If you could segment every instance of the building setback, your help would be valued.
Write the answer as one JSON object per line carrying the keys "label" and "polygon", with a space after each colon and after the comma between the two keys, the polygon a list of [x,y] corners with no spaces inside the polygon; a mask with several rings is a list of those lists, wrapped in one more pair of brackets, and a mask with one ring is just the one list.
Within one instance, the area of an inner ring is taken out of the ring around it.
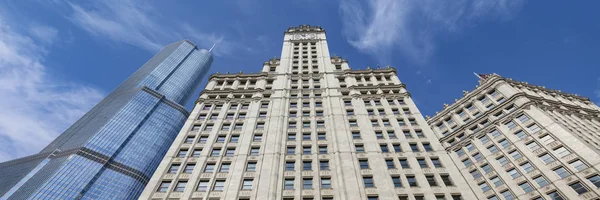
{"label": "building setback", "polygon": [[140,199],[262,199],[267,200],[322,199],[477,199],[473,190],[465,180],[418,110],[404,84],[397,78],[396,69],[390,67],[360,70],[350,69],[347,60],[337,56],[330,56],[324,30],[317,26],[302,25],[285,30],[281,59],[274,58],[264,63],[262,71],[255,74],[213,74],[197,101],[191,114],[141,195]]}
{"label": "building setback", "polygon": [[513,80],[494,74],[480,75],[479,86],[471,92],[465,91],[463,97],[451,105],[444,105],[444,109],[428,120],[431,127],[468,183],[479,199],[548,199],[552,200],[589,199],[599,199],[600,176],[598,175],[600,163],[600,108],[587,98]]}
{"label": "building setback", "polygon": [[5,162],[0,164],[0,199],[137,199],[189,114],[182,105],[186,102],[210,67],[213,59],[209,51],[199,49],[189,41],[185,40],[168,45],[145,64],[130,77],[38,154]]}

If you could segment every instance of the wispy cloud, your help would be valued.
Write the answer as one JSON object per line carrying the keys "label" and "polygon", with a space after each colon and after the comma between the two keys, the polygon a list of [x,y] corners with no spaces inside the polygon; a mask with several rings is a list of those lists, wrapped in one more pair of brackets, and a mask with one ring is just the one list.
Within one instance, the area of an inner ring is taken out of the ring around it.
{"label": "wispy cloud", "polygon": [[407,0],[380,0],[366,1],[351,0],[340,2],[340,14],[342,18],[345,35],[349,43],[360,51],[373,55],[381,62],[388,62],[393,50],[398,50],[407,57],[419,63],[425,63],[427,59],[431,57],[435,49],[435,37],[441,34],[461,31],[461,29],[472,26],[484,20],[503,20],[510,19],[522,6],[525,0],[456,0],[448,1],[426,0],[415,1]]}
{"label": "wispy cloud", "polygon": [[212,32],[201,31],[190,26],[184,23],[175,22],[166,20],[149,3],[134,0],[116,1],[108,0],[106,1],[97,1],[85,5],[69,3],[72,12],[68,17],[74,24],[95,36],[102,39],[108,38],[112,42],[117,44],[124,43],[145,49],[154,53],[165,45],[187,37],[200,46],[205,48],[209,47],[218,42],[219,46],[213,53],[218,56],[231,54],[236,51],[245,49],[244,46],[235,41],[227,40],[223,35]]}
{"label": "wispy cloud", "polygon": [[45,25],[33,25],[21,33],[12,28],[0,14],[0,93],[2,97],[0,101],[0,162],[35,153],[47,144],[102,98],[103,94],[95,88],[59,80],[48,73],[48,70],[43,61],[50,48],[50,43],[41,41],[47,39],[58,40],[58,33],[55,28]]}

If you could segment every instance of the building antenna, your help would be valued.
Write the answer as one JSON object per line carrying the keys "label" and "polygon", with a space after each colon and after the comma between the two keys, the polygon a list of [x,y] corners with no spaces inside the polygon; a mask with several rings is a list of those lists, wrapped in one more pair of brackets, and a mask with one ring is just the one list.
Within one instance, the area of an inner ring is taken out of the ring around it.
{"label": "building antenna", "polygon": [[473,72],[475,76],[476,76],[480,79],[482,79],[482,77],[478,74],[474,72]]}
{"label": "building antenna", "polygon": [[216,43],[212,44],[214,45],[209,49],[209,52],[211,52],[214,48],[216,45]]}

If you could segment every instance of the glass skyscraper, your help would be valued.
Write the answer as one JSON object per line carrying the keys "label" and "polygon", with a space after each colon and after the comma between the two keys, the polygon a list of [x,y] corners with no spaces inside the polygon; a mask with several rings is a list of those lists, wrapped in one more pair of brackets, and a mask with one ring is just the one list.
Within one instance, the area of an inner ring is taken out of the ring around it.
{"label": "glass skyscraper", "polygon": [[0,164],[0,199],[134,199],[139,196],[189,115],[183,106],[208,71],[213,60],[209,50],[199,49],[189,41],[184,40],[169,45],[157,54],[99,103],[38,154],[5,162]]}

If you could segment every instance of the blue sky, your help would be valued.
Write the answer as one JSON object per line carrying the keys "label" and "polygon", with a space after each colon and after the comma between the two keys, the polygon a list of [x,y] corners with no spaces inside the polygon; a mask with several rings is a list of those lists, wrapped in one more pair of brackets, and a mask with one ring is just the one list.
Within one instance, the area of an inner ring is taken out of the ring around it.
{"label": "blue sky", "polygon": [[136,0],[76,1],[71,2],[55,0],[42,2],[32,1],[1,1],[0,6],[0,92],[3,96],[0,102],[0,162],[36,153],[130,75],[164,45],[182,39],[190,39],[201,47],[208,48],[214,43],[218,43],[211,72],[258,72],[263,62],[280,54],[283,32],[288,27],[303,24],[319,25],[326,29],[330,51],[349,60],[350,66],[355,69],[389,65],[397,68],[399,77],[407,86],[423,115],[432,115],[441,109],[444,103],[451,103],[462,94],[461,90],[472,90],[478,82],[472,72],[493,73],[523,81],[589,97],[595,102],[600,102],[600,41],[597,37],[600,33],[600,13],[595,11],[600,2],[587,1],[463,0],[444,1],[424,0],[323,1],[313,0],[286,1],[274,0],[257,1],[243,0],[219,1],[140,1]]}

